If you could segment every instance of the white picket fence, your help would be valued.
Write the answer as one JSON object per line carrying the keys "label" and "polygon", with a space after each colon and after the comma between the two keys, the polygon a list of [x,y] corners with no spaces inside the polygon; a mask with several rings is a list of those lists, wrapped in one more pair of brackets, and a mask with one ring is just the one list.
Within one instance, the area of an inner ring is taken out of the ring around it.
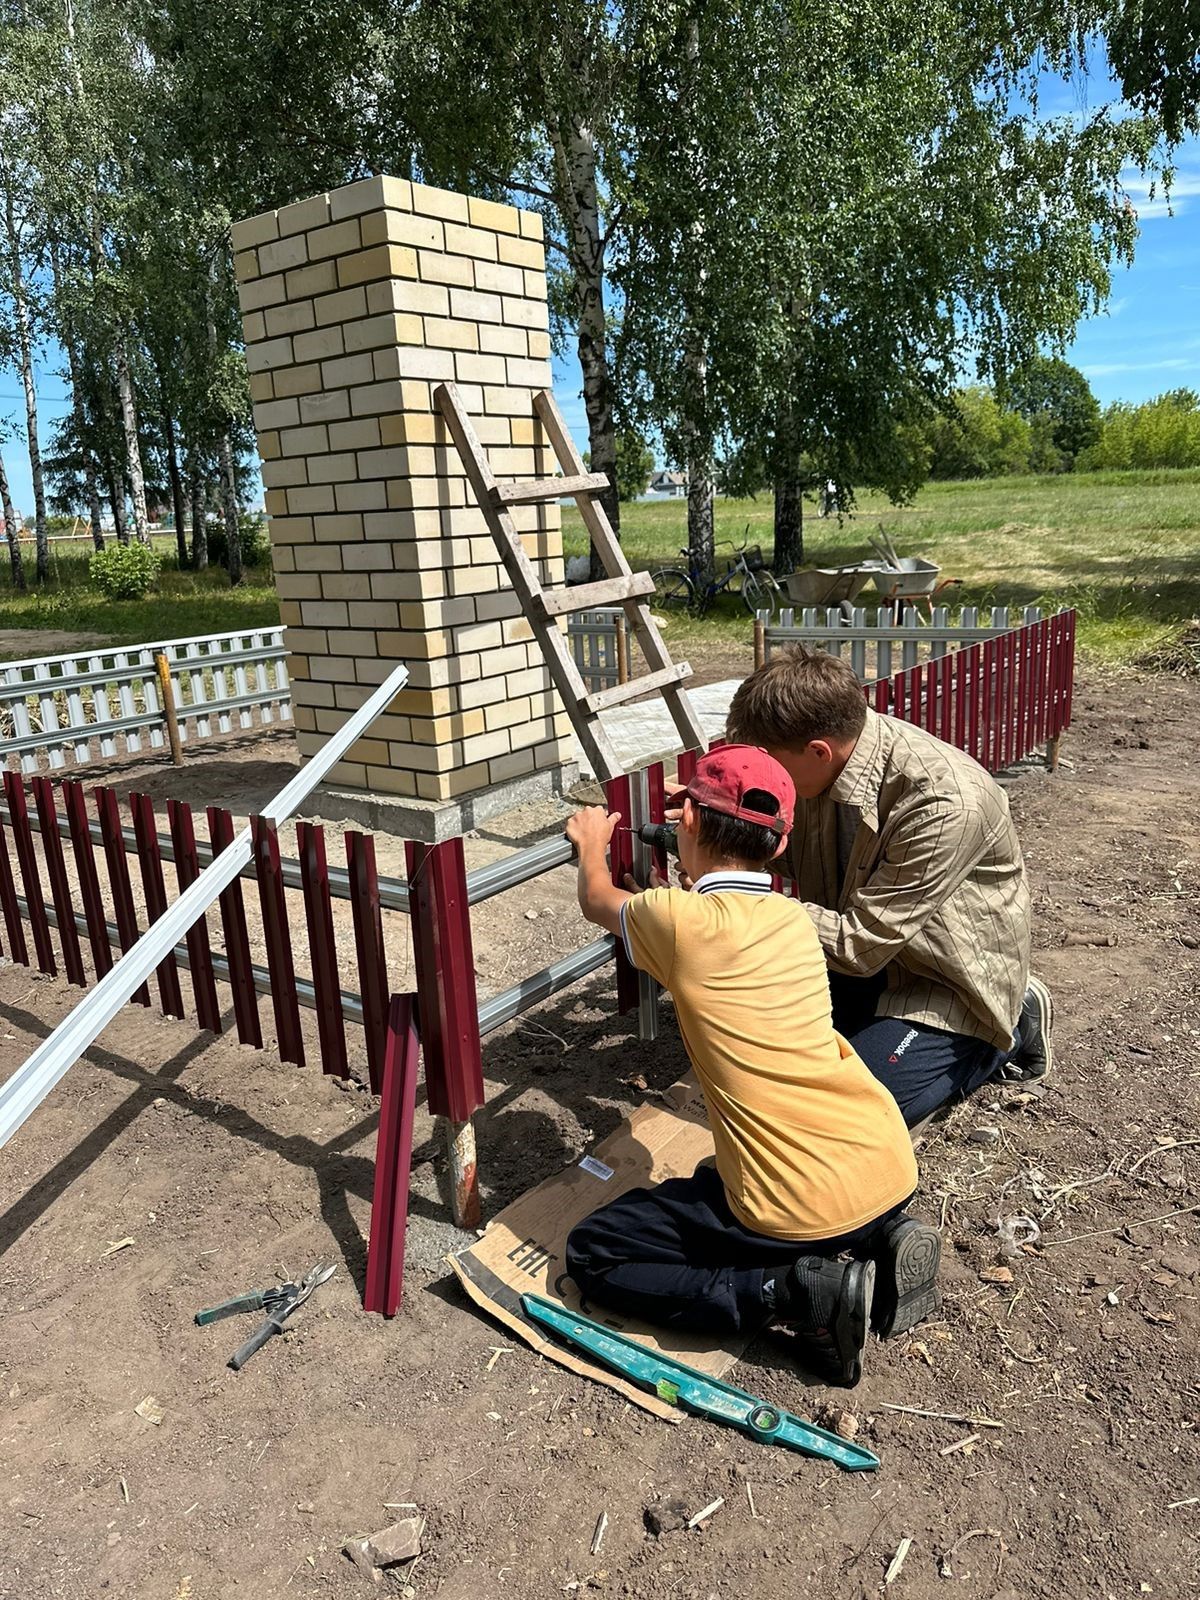
{"label": "white picket fence", "polygon": [[292,718],[283,628],[278,626],[0,664],[0,768],[16,761],[24,772],[35,772],[44,762],[54,769],[166,745],[165,718],[155,666],[155,655],[161,651],[168,657],[181,741],[190,742]]}
{"label": "white picket fence", "polygon": [[822,648],[839,657],[846,655],[862,683],[890,678],[896,670],[907,670],[927,659],[938,659],[954,649],[1042,620],[1042,609],[1033,605],[1022,608],[963,606],[955,617],[948,607],[932,607],[926,616],[910,605],[899,610],[891,607],[863,608],[847,606],[782,609],[774,620],[762,612],[764,656],[768,660],[773,650],[797,643]]}

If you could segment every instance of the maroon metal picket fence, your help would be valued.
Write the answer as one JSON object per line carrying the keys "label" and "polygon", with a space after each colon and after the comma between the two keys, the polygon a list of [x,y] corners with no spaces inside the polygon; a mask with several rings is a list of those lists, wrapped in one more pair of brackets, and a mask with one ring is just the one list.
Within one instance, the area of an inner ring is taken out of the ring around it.
{"label": "maroon metal picket fence", "polygon": [[[429,1110],[450,1123],[454,1218],[465,1227],[480,1220],[471,1117],[485,1103],[481,1041],[485,1032],[616,956],[617,1007],[623,1014],[638,1006],[638,978],[617,941],[601,940],[480,1005],[476,990],[470,904],[565,863],[570,852],[562,842],[536,845],[499,875],[490,867],[467,876],[461,838],[434,845],[406,843],[407,882],[384,880],[389,905],[410,915],[416,994],[391,995],[374,839],[354,830],[344,833],[345,870],[330,867],[325,829],[313,823],[296,824],[298,862],[283,860],[275,827],[254,817],[252,862],[266,963],[254,962],[241,878],[234,879],[219,898],[220,944],[203,916],[155,971],[159,1007],[167,1016],[187,1016],[181,972],[187,974],[196,1026],[217,1035],[224,1030],[219,984],[227,986],[237,1040],[258,1049],[264,1044],[258,996],[270,996],[280,1057],[301,1066],[306,1058],[300,1005],[315,1010],[322,1070],[343,1078],[349,1074],[346,1021],[363,1026],[371,1090],[382,1098],[364,1305],[394,1315],[400,1301],[419,1036]],[[165,835],[149,795],[130,796],[131,829],[124,829],[117,795],[107,787],[91,790],[93,822],[83,784],[7,772],[3,778],[6,806],[0,816],[0,954],[27,966],[31,963],[46,972],[82,987],[110,970],[113,950],[128,951],[141,935],[129,858],[136,860],[145,913],[152,922],[168,905],[163,857],[171,858],[180,892],[202,869],[195,816],[186,803],[168,801]],[[1066,611],[897,673],[863,689],[874,709],[922,726],[996,772],[1044,747],[1051,765],[1071,716],[1076,613]],[[341,990],[333,901],[349,899],[360,994]],[[236,831],[228,810],[206,809],[207,855],[228,849]],[[613,880],[620,883],[633,864],[633,835],[618,831],[611,852]],[[647,772],[650,820],[661,820],[668,785],[660,762]],[[607,784],[608,807],[630,817],[631,780],[625,776]],[[288,914],[288,889],[302,895],[306,956]],[[677,783],[689,781],[700,752],[678,758]],[[144,985],[132,998],[147,1007],[152,998]]]}

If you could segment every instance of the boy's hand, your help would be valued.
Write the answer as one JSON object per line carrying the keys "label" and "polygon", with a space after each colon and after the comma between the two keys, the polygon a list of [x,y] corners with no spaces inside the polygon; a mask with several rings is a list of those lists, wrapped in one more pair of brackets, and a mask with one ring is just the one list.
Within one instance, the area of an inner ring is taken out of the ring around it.
{"label": "boy's hand", "polygon": [[607,849],[613,833],[621,820],[621,813],[608,814],[601,805],[581,809],[568,819],[564,829],[566,837],[575,845],[581,857],[588,852],[598,852],[602,854]]}
{"label": "boy's hand", "polygon": [[[669,880],[660,874],[656,867],[652,866],[646,888],[653,889],[669,887]],[[632,873],[625,873],[623,881],[624,887],[631,893],[635,894],[644,892],[643,886],[638,884]]]}

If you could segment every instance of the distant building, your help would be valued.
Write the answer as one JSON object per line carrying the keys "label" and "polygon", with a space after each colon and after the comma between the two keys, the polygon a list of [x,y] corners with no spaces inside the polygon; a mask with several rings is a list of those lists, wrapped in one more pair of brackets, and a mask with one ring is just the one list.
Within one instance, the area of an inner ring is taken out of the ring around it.
{"label": "distant building", "polygon": [[[18,510],[14,508],[14,515],[17,534],[20,538],[24,534],[25,524],[23,514]],[[0,540],[7,539],[7,529],[4,516],[0,512]]]}
{"label": "distant building", "polygon": [[681,497],[687,494],[687,479],[684,473],[672,470],[660,470],[652,476],[649,487],[651,493],[671,497]]}

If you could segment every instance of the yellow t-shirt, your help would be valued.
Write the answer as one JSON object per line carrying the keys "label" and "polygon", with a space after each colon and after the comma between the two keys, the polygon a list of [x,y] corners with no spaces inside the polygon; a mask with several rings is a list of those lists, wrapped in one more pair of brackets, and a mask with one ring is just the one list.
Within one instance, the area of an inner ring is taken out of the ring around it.
{"label": "yellow t-shirt", "polygon": [[622,924],[630,958],[672,993],[684,1043],[705,1097],[715,1145],[716,1164],[731,1209],[745,1226],[767,1236],[801,1241],[827,1239],[854,1230],[907,1199],[916,1187],[917,1170],[909,1135],[894,1099],[833,1027],[826,965],[812,922],[799,903],[763,890],[770,883],[765,874],[719,873],[703,878],[693,893],[666,887],[636,895],[623,906]]}

